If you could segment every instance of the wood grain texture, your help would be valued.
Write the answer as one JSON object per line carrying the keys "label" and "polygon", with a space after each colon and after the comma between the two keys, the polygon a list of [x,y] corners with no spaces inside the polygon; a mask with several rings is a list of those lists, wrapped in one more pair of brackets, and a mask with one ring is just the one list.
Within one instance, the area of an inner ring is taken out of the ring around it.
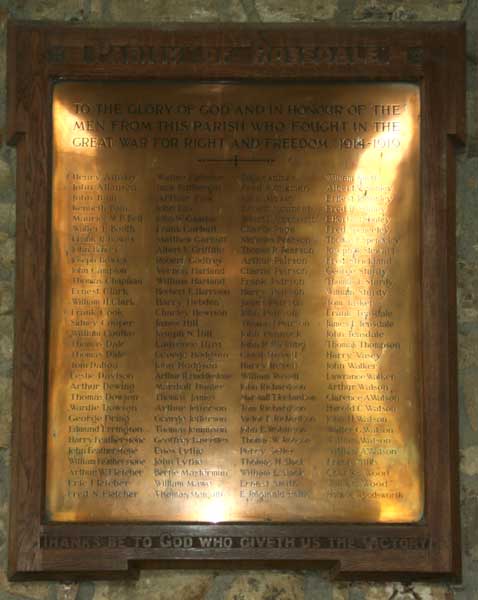
{"label": "wood grain texture", "polygon": [[[135,576],[139,567],[202,566],[283,566],[301,568],[312,565],[331,567],[336,577],[458,577],[460,572],[456,377],[455,190],[454,144],[465,141],[464,67],[465,37],[463,25],[447,24],[336,27],[332,25],[223,25],[168,25],[161,28],[120,28],[103,29],[19,22],[8,25],[8,131],[10,142],[17,145],[17,259],[13,439],[9,563],[11,579]],[[424,449],[426,468],[426,509],[423,521],[412,525],[254,524],[201,525],[197,524],[47,524],[43,512],[46,409],[46,369],[50,182],[51,87],[57,79],[84,80],[246,80],[420,81],[422,94],[422,331],[418,333],[422,343]],[[388,59],[386,63],[353,59],[344,51],[317,64],[279,57],[270,48],[294,48],[313,46],[348,48],[388,48]],[[138,58],[134,47],[179,47],[210,48],[223,50],[222,59],[196,63],[185,59],[166,62]],[[253,537],[319,540],[313,547],[242,549],[240,539]],[[200,535],[232,538],[232,546],[203,549],[197,546]],[[171,539],[192,539],[192,547],[168,546]],[[224,58],[226,49],[241,47],[235,59]]]}

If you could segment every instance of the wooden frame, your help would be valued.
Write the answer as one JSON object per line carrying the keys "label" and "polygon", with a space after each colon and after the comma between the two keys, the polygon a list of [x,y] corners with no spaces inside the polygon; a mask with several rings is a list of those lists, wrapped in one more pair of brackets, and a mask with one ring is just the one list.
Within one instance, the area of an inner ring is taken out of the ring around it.
{"label": "wooden frame", "polygon": [[[455,258],[455,182],[454,145],[465,140],[465,36],[462,24],[426,24],[356,27],[308,25],[262,26],[169,25],[159,29],[124,27],[100,29],[52,24],[10,23],[8,33],[8,136],[17,149],[17,257],[14,398],[9,570],[11,579],[123,577],[137,575],[139,568],[173,566],[269,566],[295,568],[326,565],[342,578],[460,576],[460,559],[457,457]],[[53,82],[60,79],[93,80],[140,80],[157,78],[198,80],[251,79],[358,81],[419,81],[422,93],[422,228],[423,376],[425,463],[425,516],[421,523],[405,525],[282,524],[113,524],[47,523],[43,513],[45,460],[47,330],[51,127],[51,98]],[[293,539],[279,548],[241,549],[241,540],[250,537]],[[296,48],[322,47],[320,62],[307,59]],[[200,535],[217,536],[216,548],[201,549],[198,541]],[[304,537],[314,539],[309,548],[296,541]],[[191,51],[200,48],[199,59]]]}

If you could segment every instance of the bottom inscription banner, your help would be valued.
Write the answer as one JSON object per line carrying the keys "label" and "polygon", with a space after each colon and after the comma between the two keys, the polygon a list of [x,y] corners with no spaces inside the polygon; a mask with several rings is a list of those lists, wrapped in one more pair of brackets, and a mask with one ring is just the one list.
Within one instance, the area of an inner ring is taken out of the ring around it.
{"label": "bottom inscription banner", "polygon": [[402,538],[373,536],[351,537],[338,536],[334,537],[304,536],[300,537],[288,536],[240,536],[206,535],[198,536],[164,533],[158,536],[83,536],[72,537],[62,536],[41,536],[41,547],[48,550],[61,549],[77,550],[82,549],[98,549],[102,548],[117,549],[171,549],[202,550],[206,549],[225,550],[243,550],[247,552],[252,549],[257,550],[310,550],[315,551],[319,549],[332,550],[357,549],[369,551],[386,550],[427,551],[430,546],[430,539],[415,537]]}

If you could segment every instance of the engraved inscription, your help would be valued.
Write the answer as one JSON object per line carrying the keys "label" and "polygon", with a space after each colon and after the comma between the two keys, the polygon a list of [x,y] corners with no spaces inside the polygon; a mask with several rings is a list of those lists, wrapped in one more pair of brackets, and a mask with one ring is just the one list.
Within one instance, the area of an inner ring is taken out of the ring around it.
{"label": "engraved inscription", "polygon": [[420,519],[423,507],[423,466],[420,431],[419,188],[419,90],[412,84],[295,85],[235,84],[62,83],[55,86],[53,106],[53,193],[46,507],[50,519],[60,521],[280,521],[411,522]]}
{"label": "engraved inscription", "polygon": [[297,551],[315,551],[320,548],[335,551],[357,549],[364,551],[402,551],[423,552],[429,550],[433,544],[429,538],[409,537],[361,536],[354,537],[334,536],[329,537],[323,536],[276,536],[272,535],[244,536],[204,535],[198,536],[165,533],[155,536],[76,536],[78,537],[43,535],[40,539],[40,544],[43,549],[51,550],[60,549],[73,549],[93,550],[101,548],[146,549],[152,548],[165,550],[178,548],[195,551],[200,550],[237,550],[247,552],[251,549],[260,550],[267,550],[274,549],[283,551],[285,555],[292,551],[296,555]]}
{"label": "engraved inscription", "polygon": [[[260,43],[240,46],[179,46],[165,43],[159,46],[151,45],[112,45],[103,42],[97,45],[73,46],[52,46],[48,48],[48,59],[50,63],[115,64],[149,65],[153,64],[166,65],[200,64],[209,65],[279,65],[283,66],[306,65],[381,65],[390,64],[392,57],[392,49],[387,46],[374,46],[370,45],[354,46],[307,45],[287,46],[264,45]],[[411,51],[418,50],[412,47]]]}

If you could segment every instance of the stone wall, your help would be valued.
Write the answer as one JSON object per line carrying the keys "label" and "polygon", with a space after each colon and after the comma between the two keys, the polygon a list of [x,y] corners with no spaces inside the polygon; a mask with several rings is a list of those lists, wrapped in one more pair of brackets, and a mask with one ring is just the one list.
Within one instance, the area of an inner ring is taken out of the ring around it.
{"label": "stone wall", "polygon": [[[478,0],[293,0],[289,4],[279,0],[0,0],[0,600],[30,599],[39,600],[120,600],[124,599],[193,600],[467,600],[478,599],[478,236],[478,67]],[[466,20],[468,27],[468,145],[458,155],[458,315],[459,337],[459,387],[461,430],[461,475],[464,576],[462,585],[416,583],[409,585],[393,582],[383,584],[361,583],[332,583],[327,575],[318,572],[256,571],[145,571],[137,582],[30,583],[10,583],[6,580],[7,530],[13,327],[15,252],[15,151],[5,145],[5,56],[6,22],[10,18],[37,20],[47,19],[76,23],[104,24],[175,21],[225,22],[229,21],[272,22],[308,21],[359,22]]]}

